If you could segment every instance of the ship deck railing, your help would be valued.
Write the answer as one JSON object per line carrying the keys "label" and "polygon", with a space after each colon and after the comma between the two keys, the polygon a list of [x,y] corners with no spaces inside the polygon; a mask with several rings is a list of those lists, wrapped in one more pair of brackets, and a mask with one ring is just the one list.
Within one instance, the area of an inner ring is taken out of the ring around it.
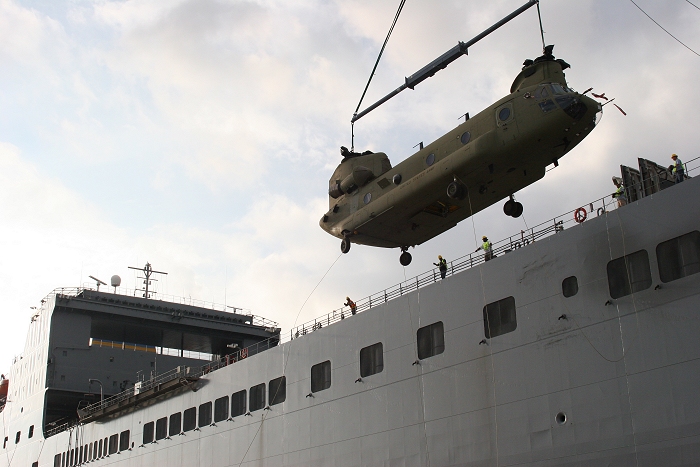
{"label": "ship deck railing", "polygon": [[[601,216],[617,208],[617,199],[610,194],[548,220],[501,240],[492,243],[492,260],[547,237],[584,222],[589,219]],[[347,306],[336,309],[326,315],[309,321],[291,329],[286,339],[292,340],[361,312],[395,299],[441,280],[441,274],[438,268],[434,268],[412,278],[364,298],[355,302],[356,308],[355,313]],[[483,263],[487,261],[485,252],[481,249],[448,262],[446,277],[453,275]],[[700,168],[700,156],[684,163],[686,170],[686,176]]]}
{"label": "ship deck railing", "polygon": [[[282,343],[290,341],[352,316],[352,312],[347,306],[332,311],[326,315],[292,328],[289,335],[277,335],[236,351],[199,367],[191,367],[181,366],[141,382],[139,387],[134,387],[90,405],[82,409],[82,420],[93,420],[96,414],[106,412],[114,406],[128,401],[138,394],[176,380],[193,381],[212,372],[240,361],[274,347]],[[492,260],[547,237],[582,223],[593,217],[598,217],[617,208],[617,201],[611,194],[598,199],[503,239],[492,243]],[[438,268],[434,268],[419,275],[357,301],[355,313],[360,313],[439,281],[442,278]],[[448,263],[447,277],[486,262],[484,251],[478,251],[461,257]],[[46,431],[47,438],[66,430],[78,423],[72,422],[54,427]],[[685,163],[687,174],[700,168],[700,156]],[[54,289],[55,293],[76,295],[81,288],[63,289]],[[585,218],[575,218],[574,213],[585,211]],[[687,168],[690,162],[696,162],[692,168]]]}

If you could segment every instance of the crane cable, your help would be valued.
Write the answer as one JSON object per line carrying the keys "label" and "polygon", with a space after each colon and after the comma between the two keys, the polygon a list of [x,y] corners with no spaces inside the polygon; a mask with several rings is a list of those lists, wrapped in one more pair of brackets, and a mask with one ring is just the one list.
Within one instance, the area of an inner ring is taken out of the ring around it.
{"label": "crane cable", "polygon": [[[700,54],[681,41],[662,26],[640,7],[634,0],[630,0],[639,10],[658,26],[665,32],[674,39],[689,50],[696,55],[700,56]],[[692,3],[688,1],[692,6],[698,7]]]}
{"label": "crane cable", "polygon": [[[405,0],[400,0],[400,3],[392,24],[389,30],[378,56],[365,88],[359,101],[354,114],[355,115],[357,114],[373,77],[377,68],[378,64],[385,49],[389,39],[392,33],[396,23],[403,8],[405,4]],[[354,151],[354,122],[351,122],[351,151]]]}

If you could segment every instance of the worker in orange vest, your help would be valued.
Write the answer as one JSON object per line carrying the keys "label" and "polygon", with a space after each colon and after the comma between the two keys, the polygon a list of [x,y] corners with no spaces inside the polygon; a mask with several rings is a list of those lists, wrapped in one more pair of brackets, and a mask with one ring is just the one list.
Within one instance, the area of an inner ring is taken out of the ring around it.
{"label": "worker in orange vest", "polygon": [[343,305],[349,306],[351,310],[352,315],[355,315],[356,313],[356,307],[357,309],[355,302],[354,302],[348,297],[346,297],[347,302]]}

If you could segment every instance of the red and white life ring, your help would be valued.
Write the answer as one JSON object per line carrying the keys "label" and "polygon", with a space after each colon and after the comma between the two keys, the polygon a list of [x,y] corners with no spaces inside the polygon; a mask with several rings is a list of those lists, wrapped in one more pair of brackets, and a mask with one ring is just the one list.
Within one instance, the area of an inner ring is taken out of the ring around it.
{"label": "red and white life ring", "polygon": [[587,212],[585,208],[581,207],[577,209],[576,209],[574,213],[574,219],[577,223],[581,223],[585,221],[587,217]]}

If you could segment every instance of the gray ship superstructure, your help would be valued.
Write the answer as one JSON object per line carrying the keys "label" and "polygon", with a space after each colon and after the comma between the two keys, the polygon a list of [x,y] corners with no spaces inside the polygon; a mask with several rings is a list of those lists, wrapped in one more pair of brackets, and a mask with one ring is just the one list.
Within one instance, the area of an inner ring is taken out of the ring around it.
{"label": "gray ship superstructure", "polygon": [[[496,245],[496,257],[486,263],[478,253],[449,265],[444,281],[435,270],[359,301],[357,315],[342,309],[286,332],[247,316],[87,290],[52,293],[33,319],[25,351],[11,366],[8,401],[2,413],[2,466],[281,466],[700,466],[700,280],[700,180],[693,178],[673,187],[656,174],[656,189],[637,190],[627,205],[613,210],[605,201],[576,209],[577,224],[570,215]],[[186,356],[195,351],[210,355],[210,364]],[[103,402],[89,380],[100,380],[105,392]]]}

